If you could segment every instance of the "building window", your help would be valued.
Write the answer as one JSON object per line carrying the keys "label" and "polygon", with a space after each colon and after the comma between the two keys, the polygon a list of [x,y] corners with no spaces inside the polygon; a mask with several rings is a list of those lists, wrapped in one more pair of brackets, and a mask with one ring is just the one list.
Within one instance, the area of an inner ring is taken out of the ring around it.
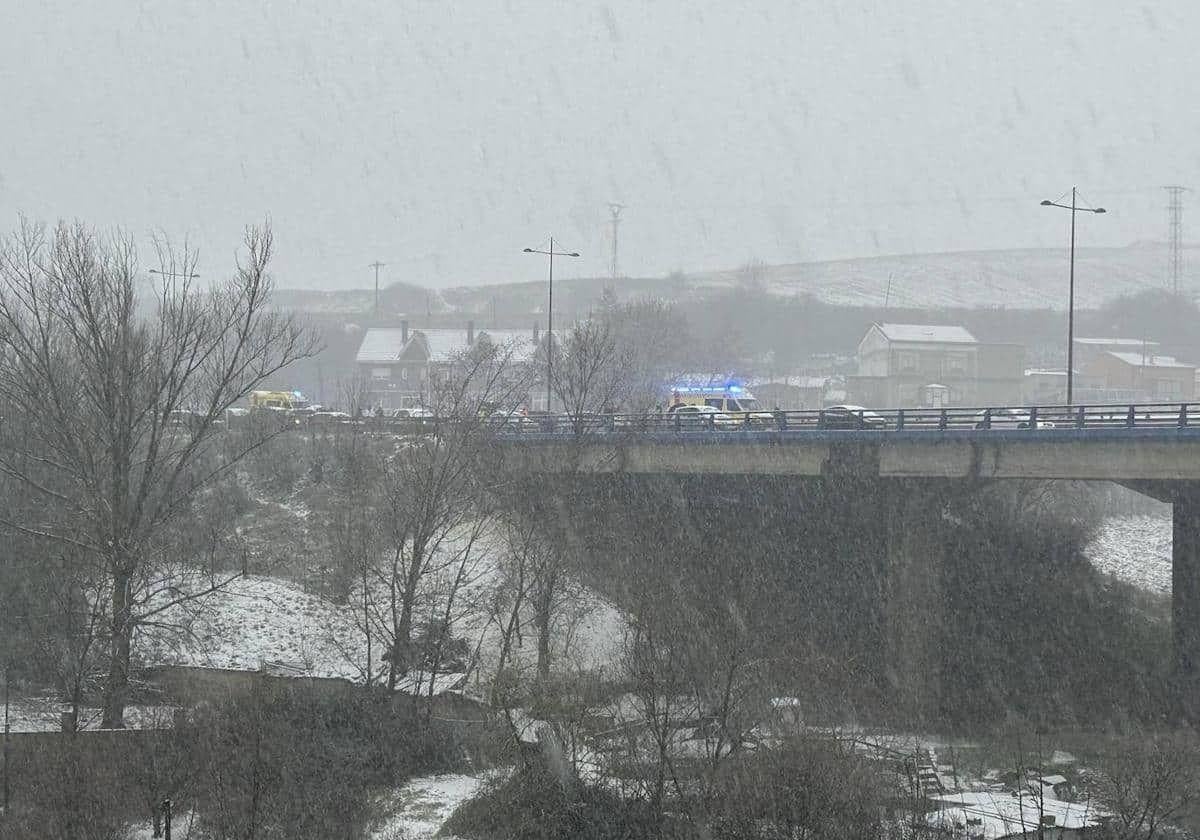
{"label": "building window", "polygon": [[1182,396],[1182,389],[1181,384],[1178,380],[1168,379],[1155,380],[1155,398],[1171,400],[1178,399]]}
{"label": "building window", "polygon": [[897,360],[897,368],[899,372],[915,372],[918,367],[918,354],[914,351],[899,351],[896,356]]}
{"label": "building window", "polygon": [[956,352],[946,354],[946,370],[951,373],[958,374],[963,374],[966,372],[967,362],[965,354]]}
{"label": "building window", "polygon": [[407,367],[401,367],[401,380],[407,382],[409,378],[409,371]]}

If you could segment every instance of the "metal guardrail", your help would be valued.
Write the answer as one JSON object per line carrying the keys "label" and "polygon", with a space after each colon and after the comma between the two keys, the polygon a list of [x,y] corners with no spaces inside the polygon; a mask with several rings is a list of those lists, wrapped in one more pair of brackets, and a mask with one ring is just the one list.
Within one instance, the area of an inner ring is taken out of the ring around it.
{"label": "metal guardrail", "polygon": [[[710,413],[684,415],[674,412],[647,412],[575,415],[559,414],[526,415],[522,414],[498,415],[478,419],[480,426],[502,436],[538,436],[633,435],[652,433],[724,432],[731,434],[759,431],[784,432],[826,431],[931,432],[959,431],[1020,430],[1035,434],[1050,434],[1063,429],[1167,429],[1200,428],[1200,403],[1185,403],[919,408],[876,409],[836,409]],[[455,420],[444,418],[416,418],[365,417],[347,422],[399,434],[432,433]]]}

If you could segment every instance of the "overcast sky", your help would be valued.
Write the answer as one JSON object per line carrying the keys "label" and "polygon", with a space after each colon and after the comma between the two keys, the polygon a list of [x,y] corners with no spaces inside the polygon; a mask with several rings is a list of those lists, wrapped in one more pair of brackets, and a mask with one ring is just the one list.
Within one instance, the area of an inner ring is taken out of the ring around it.
{"label": "overcast sky", "polygon": [[[1165,237],[1164,183],[1200,184],[1200,114],[1193,83],[1200,75],[1200,2],[1019,2],[680,0],[669,2],[492,2],[481,0],[116,2],[112,0],[8,0],[0,29],[0,216],[9,230],[20,213],[191,236],[211,272],[228,267],[242,224],[270,215],[277,234],[276,274],[281,285],[334,288],[369,285],[375,258],[388,263],[382,278],[437,285],[543,278],[544,265],[519,251],[554,236],[585,255],[564,273],[594,275],[608,272],[607,202],[625,203],[620,246],[623,273],[640,274],[897,253],[1061,245],[1067,219],[1036,205],[1078,183],[1086,199],[1107,205],[1111,215],[1084,221],[1080,243],[1114,245]],[[1184,221],[1200,225],[1200,200],[1192,196]]]}

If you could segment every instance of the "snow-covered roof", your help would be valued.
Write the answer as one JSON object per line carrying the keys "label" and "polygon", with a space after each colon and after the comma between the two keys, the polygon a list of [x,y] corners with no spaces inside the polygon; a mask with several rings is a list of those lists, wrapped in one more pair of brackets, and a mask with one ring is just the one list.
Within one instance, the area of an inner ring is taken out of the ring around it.
{"label": "snow-covered roof", "polygon": [[431,674],[424,671],[414,671],[397,680],[396,690],[403,693],[418,696],[439,696],[448,692],[458,690],[466,680],[466,674],[461,672]]}
{"label": "snow-covered roof", "polygon": [[976,344],[977,340],[967,329],[961,326],[880,323],[876,325],[882,334],[891,342],[971,344]]}
{"label": "snow-covered roof", "polygon": [[[539,342],[535,343],[531,332],[524,330],[496,329],[481,330],[478,336],[486,336],[493,344],[510,348],[515,361],[527,361],[533,358],[540,343],[545,338],[545,332],[539,333]],[[555,334],[556,342],[558,339],[558,332],[556,329]]]}
{"label": "snow-covered roof", "polygon": [[799,376],[773,377],[754,379],[746,383],[749,388],[760,388],[764,386],[780,385],[804,389],[822,389],[830,382],[831,376],[821,376],[798,375]]}
{"label": "snow-covered roof", "polygon": [[1080,830],[1099,824],[1098,819],[1101,815],[1094,805],[1064,802],[1050,798],[1027,795],[1019,797],[1007,792],[976,791],[948,794],[935,797],[945,808],[928,816],[931,824],[947,827],[960,825],[966,826],[969,820],[975,820],[984,840],[996,840],[1000,838],[1028,836],[1028,832],[1036,832],[1042,815],[1053,818],[1055,828]]}
{"label": "snow-covered roof", "polygon": [[1075,338],[1074,342],[1078,345],[1119,348],[1120,347],[1155,347],[1160,346],[1158,342],[1144,340],[1142,339],[1091,337],[1089,338]]}
{"label": "snow-covered roof", "polygon": [[1044,784],[1054,786],[1064,784],[1068,781],[1064,776],[1057,774],[1044,776],[1039,780]]}
{"label": "snow-covered roof", "polygon": [[397,359],[404,346],[402,339],[403,331],[399,328],[370,328],[365,333],[356,356],[356,361],[360,363],[382,362],[393,361]]}
{"label": "snow-covered roof", "polygon": [[1182,362],[1170,356],[1136,353],[1138,352],[1128,352],[1108,351],[1108,355],[1116,358],[1126,364],[1137,367],[1173,368],[1182,369],[1194,369],[1194,365]]}

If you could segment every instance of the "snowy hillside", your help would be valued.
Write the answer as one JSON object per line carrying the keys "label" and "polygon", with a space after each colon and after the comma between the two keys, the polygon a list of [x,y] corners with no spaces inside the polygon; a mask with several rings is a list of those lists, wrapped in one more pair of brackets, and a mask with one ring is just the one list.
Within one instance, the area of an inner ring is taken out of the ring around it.
{"label": "snowy hillside", "polygon": [[[768,266],[757,269],[759,279],[771,293],[788,296],[808,294],[829,303],[878,306],[932,307],[1066,308],[1067,253],[1065,248],[917,254]],[[1076,307],[1093,309],[1114,297],[1153,288],[1164,288],[1166,252],[1160,245],[1119,248],[1083,248],[1076,251]],[[748,276],[743,269],[695,275],[694,282],[702,288],[734,287]]]}
{"label": "snowy hillside", "polygon": [[[309,675],[361,680],[366,664],[366,639],[360,627],[361,615],[356,613],[357,595],[346,605],[336,604],[285,579],[253,575],[235,580],[204,600],[202,607],[185,616],[181,613],[168,618],[180,625],[178,630],[144,629],[137,645],[138,654],[146,664],[175,664],[239,670],[256,670],[264,660],[302,664]],[[585,592],[585,604],[570,635],[572,660],[578,667],[591,668],[610,663],[617,654],[624,626],[616,609]],[[455,634],[468,639],[473,650],[478,646],[482,669],[487,672],[495,661],[498,645],[495,626],[482,614],[463,615],[456,625]],[[534,640],[526,637],[512,656],[520,662],[536,655]],[[379,668],[380,646],[377,637],[373,657],[374,667]]]}
{"label": "snowy hillside", "polygon": [[[738,287],[750,279],[773,294],[784,296],[809,295],[831,304],[931,308],[940,307],[1066,308],[1067,249],[1050,248],[913,254],[723,269],[668,277],[572,278],[556,281],[556,306],[573,315],[589,312],[605,287],[611,286],[622,300],[649,296],[677,299]],[[1076,306],[1093,309],[1117,297],[1149,289],[1165,289],[1166,249],[1157,243],[1119,248],[1078,248]],[[384,291],[385,304],[400,313],[425,310],[425,295],[437,303],[432,312],[490,315],[497,309],[506,316],[544,311],[546,284],[537,281],[463,286],[437,291],[399,284]],[[366,313],[373,298],[364,290],[317,292],[285,290],[277,303],[283,308],[334,314]],[[1196,260],[1199,249],[1185,248],[1185,259]],[[413,295],[421,294],[420,307],[413,303]]]}
{"label": "snowy hillside", "polygon": [[184,625],[179,632],[146,632],[139,641],[139,651],[148,662],[190,665],[230,669],[257,669],[262,660],[304,663],[312,675],[354,679],[360,675],[354,663],[365,662],[365,640],[350,611],[319,596],[305,592],[298,584],[282,579],[254,575],[237,579],[204,601],[204,607],[186,620],[181,616],[174,619]]}
{"label": "snowy hillside", "polygon": [[1152,592],[1166,594],[1171,592],[1171,568],[1172,528],[1170,519],[1156,516],[1135,515],[1108,517],[1096,537],[1085,550],[1086,555],[1097,568],[1122,580]]}

